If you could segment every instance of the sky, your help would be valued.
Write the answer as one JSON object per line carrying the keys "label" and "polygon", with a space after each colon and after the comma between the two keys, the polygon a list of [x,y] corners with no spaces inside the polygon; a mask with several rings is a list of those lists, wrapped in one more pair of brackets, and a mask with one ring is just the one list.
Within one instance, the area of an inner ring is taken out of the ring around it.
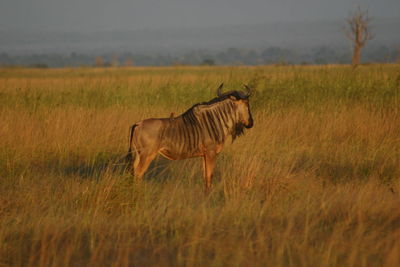
{"label": "sky", "polygon": [[0,30],[9,32],[20,31],[55,31],[78,32],[92,32],[121,30],[172,29],[208,28],[235,25],[276,22],[310,21],[323,20],[341,20],[348,16],[350,11],[355,10],[357,6],[369,9],[371,16],[379,18],[400,18],[400,0],[249,0],[0,0]]}

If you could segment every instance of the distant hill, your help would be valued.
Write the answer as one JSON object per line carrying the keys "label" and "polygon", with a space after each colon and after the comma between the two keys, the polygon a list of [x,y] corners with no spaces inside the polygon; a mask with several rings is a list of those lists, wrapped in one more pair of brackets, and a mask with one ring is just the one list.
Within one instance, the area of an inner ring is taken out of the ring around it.
{"label": "distant hill", "polygon": [[[123,52],[144,53],[159,52],[177,54],[200,49],[214,51],[232,47],[254,49],[259,49],[274,46],[292,49],[306,49],[311,47],[320,46],[340,47],[349,45],[342,31],[345,21],[302,21],[300,22],[270,23],[245,25],[234,25],[211,28],[189,28],[153,30],[90,32],[0,32],[0,53],[8,53],[12,55],[17,55],[37,53],[69,53],[73,52],[94,54],[108,52]],[[368,44],[372,46],[384,45],[392,48],[400,45],[400,18],[386,19],[376,19],[372,22],[376,38]]]}

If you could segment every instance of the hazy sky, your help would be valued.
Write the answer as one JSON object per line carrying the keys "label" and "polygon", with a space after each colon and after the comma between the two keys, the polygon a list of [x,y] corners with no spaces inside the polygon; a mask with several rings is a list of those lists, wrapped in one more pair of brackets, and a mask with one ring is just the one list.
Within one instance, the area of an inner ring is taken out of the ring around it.
{"label": "hazy sky", "polygon": [[333,20],[342,19],[359,5],[370,10],[371,16],[379,18],[391,18],[396,17],[400,19],[400,0],[0,0],[0,30],[13,31],[17,30],[38,31],[96,31],[150,29],[206,27],[214,27],[241,24],[306,20],[318,20],[322,19]]}

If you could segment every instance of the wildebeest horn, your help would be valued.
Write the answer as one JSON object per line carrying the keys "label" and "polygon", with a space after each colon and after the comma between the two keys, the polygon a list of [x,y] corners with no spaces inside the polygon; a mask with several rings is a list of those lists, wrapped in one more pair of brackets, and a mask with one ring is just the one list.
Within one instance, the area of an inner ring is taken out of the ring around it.
{"label": "wildebeest horn", "polygon": [[221,85],[218,87],[217,92],[218,97],[222,96],[221,95],[221,91],[224,84],[222,82]]}
{"label": "wildebeest horn", "polygon": [[243,86],[247,89],[247,96],[250,97],[252,95],[253,91],[250,87],[244,84]]}

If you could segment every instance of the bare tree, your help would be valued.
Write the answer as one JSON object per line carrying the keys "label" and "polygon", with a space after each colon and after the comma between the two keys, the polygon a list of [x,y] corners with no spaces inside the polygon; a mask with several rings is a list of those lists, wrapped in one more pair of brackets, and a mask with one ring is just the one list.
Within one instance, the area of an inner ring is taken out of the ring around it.
{"label": "bare tree", "polygon": [[345,30],[346,35],[349,40],[353,42],[353,50],[352,65],[355,67],[360,63],[361,49],[365,46],[366,42],[370,40],[374,37],[371,32],[371,27],[370,25],[371,19],[368,14],[368,9],[364,11],[359,6],[358,9],[348,17],[347,22],[348,26]]}

